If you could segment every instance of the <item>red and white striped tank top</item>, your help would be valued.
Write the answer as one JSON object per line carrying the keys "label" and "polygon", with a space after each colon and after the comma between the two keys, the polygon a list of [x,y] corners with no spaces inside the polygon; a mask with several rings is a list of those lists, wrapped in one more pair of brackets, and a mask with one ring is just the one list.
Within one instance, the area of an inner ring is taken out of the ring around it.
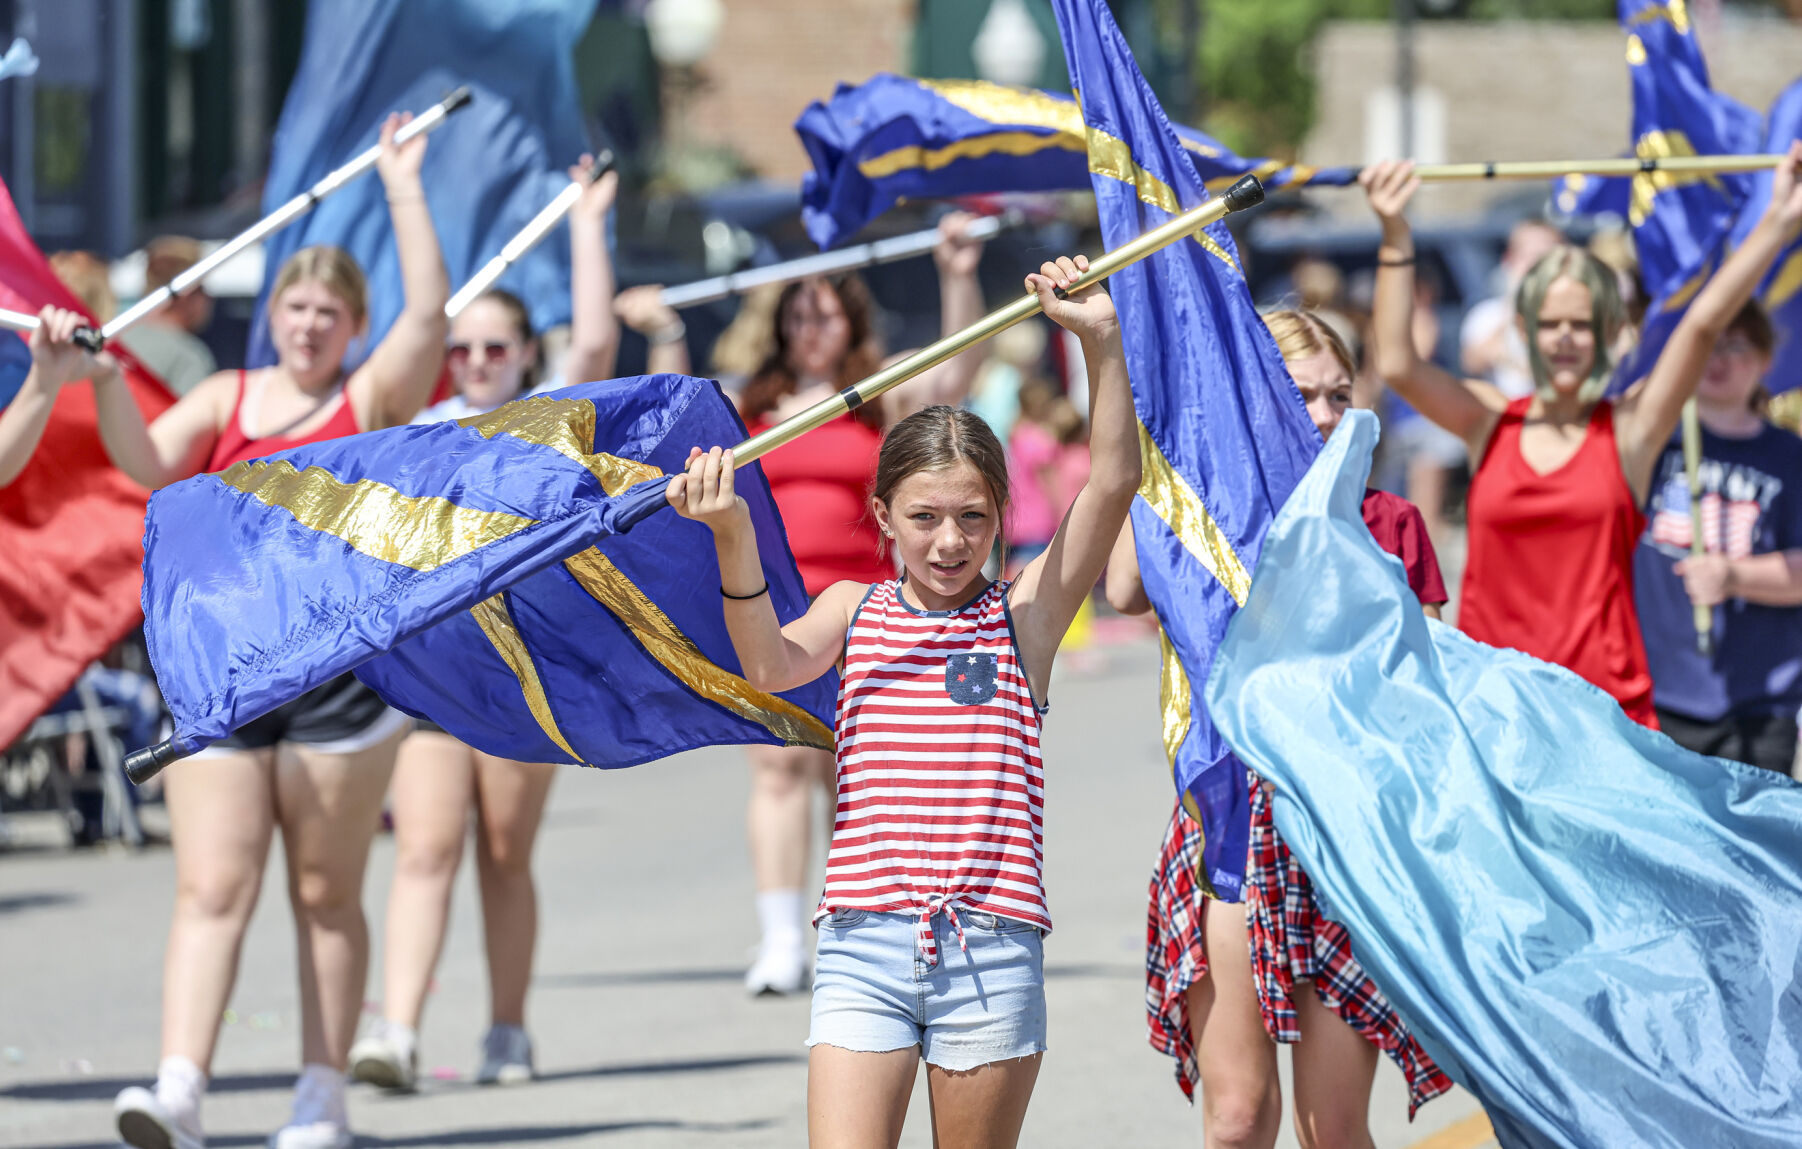
{"label": "red and white striped tank top", "polygon": [[1006,601],[1007,583],[992,583],[965,607],[940,613],[916,609],[902,598],[899,581],[873,585],[848,628],[837,713],[837,815],[827,862],[825,891],[815,921],[838,909],[918,913],[920,953],[929,966],[938,960],[931,918],[942,911],[963,939],[959,909],[979,910],[1051,929],[1042,884],[1043,777],[1040,742],[1043,708],[1036,704],[1018,654]]}

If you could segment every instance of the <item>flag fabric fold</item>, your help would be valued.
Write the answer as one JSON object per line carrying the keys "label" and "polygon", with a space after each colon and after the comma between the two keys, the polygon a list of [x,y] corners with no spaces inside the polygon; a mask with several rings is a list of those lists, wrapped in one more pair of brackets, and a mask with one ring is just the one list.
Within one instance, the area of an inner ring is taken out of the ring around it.
{"label": "flag fabric fold", "polygon": [[[904,198],[940,198],[980,194],[1080,190],[1088,188],[1088,153],[1081,110],[1069,96],[975,80],[920,80],[882,73],[859,85],[840,84],[830,100],[809,105],[794,126],[814,166],[803,182],[803,220],[811,237],[823,250],[839,245]],[[1241,158],[1202,132],[1172,126],[1201,179],[1217,192],[1246,173],[1256,173],[1269,189],[1307,184],[1331,185],[1355,182],[1355,169],[1319,169],[1274,160]]]}
{"label": "flag fabric fold", "polygon": [[[1237,902],[1241,895],[1249,834],[1247,773],[1213,724],[1200,692],[1227,622],[1246,592],[1267,530],[1279,507],[1319,450],[1320,440],[1268,331],[1257,315],[1228,230],[1217,224],[1110,277],[1141,429],[1145,480],[1131,513],[1144,585],[1164,629],[1163,725],[1177,791],[1206,836],[1201,878],[1218,897]],[[1204,202],[1208,193],[1189,151],[1164,115],[1102,0],[1054,0],[1071,78],[1085,121],[1088,163],[1105,241],[1111,249]]]}
{"label": "flag fabric fold", "polygon": [[1376,545],[1359,513],[1377,431],[1374,415],[1350,411],[1266,537],[1249,598],[1229,627],[1206,689],[1208,705],[1232,746],[1275,789],[1274,820],[1329,915],[1349,928],[1357,957],[1437,1063],[1486,1106],[1500,1143],[1509,1149],[1593,1146],[1773,1148],[1802,1144],[1802,996],[1802,786],[1770,772],[1692,753],[1629,720],[1611,698],[1568,671],[1512,650],[1492,649],[1424,616],[1399,563]]}
{"label": "flag fabric fold", "polygon": [[[64,387],[33,457],[12,483],[0,488],[0,748],[9,744],[70,689],[83,670],[138,624],[143,521],[148,492],[113,467],[99,436],[92,386],[82,381]],[[35,314],[46,304],[85,313],[85,309],[58,279],[25,230],[7,189],[0,183],[0,307]],[[174,403],[173,395],[122,347],[109,348],[120,361],[133,395],[148,421]],[[0,331],[0,407],[11,401],[32,365],[24,337]]]}
{"label": "flag fabric fold", "polygon": [[[309,7],[302,58],[277,126],[263,200],[264,212],[272,211],[372,145],[387,114],[398,111],[422,112],[461,84],[471,87],[473,101],[429,138],[422,179],[452,287],[467,280],[569,183],[566,170],[588,148],[570,54],[589,23],[597,0],[522,0],[504,5],[478,0],[316,0]],[[250,362],[261,366],[275,361],[267,329],[267,293],[286,258],[304,246],[330,243],[355,256],[368,279],[370,311],[366,338],[352,348],[358,356],[375,347],[399,313],[404,297],[392,228],[379,175],[372,173],[347,185],[266,242],[267,272],[251,335]],[[561,226],[510,268],[497,284],[523,298],[538,331],[570,320],[568,235]]]}
{"label": "flag fabric fold", "polygon": [[[625,767],[705,744],[757,742],[830,746],[834,676],[776,696],[754,689],[741,676],[721,612],[716,561],[708,528],[670,513],[631,522],[660,503],[663,473],[681,470],[690,447],[739,441],[744,428],[715,384],[684,376],[662,375],[579,385],[459,421],[392,429],[306,446],[173,485],[152,498],[146,532],[144,600],[150,648],[181,749],[190,751],[351,668],[385,699],[491,754],[522,760]],[[739,489],[752,510],[775,608],[785,622],[808,604],[760,469],[739,472]]]}

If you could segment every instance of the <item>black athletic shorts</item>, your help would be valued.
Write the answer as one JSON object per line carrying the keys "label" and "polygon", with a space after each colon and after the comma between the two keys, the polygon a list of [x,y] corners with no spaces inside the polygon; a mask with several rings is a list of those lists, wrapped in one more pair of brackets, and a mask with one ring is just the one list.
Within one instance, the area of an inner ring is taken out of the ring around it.
{"label": "black athletic shorts", "polygon": [[1715,721],[1700,721],[1658,707],[1656,711],[1662,731],[1680,745],[1696,752],[1729,759],[1790,775],[1798,744],[1797,718],[1793,713],[1775,714],[1730,715]]}
{"label": "black athletic shorts", "polygon": [[222,751],[265,749],[286,742],[324,753],[352,753],[374,746],[411,722],[410,717],[393,708],[348,672],[243,725],[207,749]]}

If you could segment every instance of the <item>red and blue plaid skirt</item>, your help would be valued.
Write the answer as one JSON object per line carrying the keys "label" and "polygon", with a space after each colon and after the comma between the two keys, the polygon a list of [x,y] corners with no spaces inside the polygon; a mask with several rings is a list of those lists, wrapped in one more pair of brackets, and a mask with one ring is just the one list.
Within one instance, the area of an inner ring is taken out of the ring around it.
{"label": "red and blue plaid skirt", "polygon": [[[1324,917],[1305,873],[1277,833],[1263,783],[1252,777],[1252,815],[1245,898],[1254,977],[1264,1028],[1277,1043],[1300,1041],[1293,995],[1295,981],[1312,981],[1320,1001],[1396,1062],[1408,1081],[1411,1119],[1421,1104],[1449,1090],[1453,1084],[1431,1060],[1353,956],[1345,927]],[[1179,804],[1174,811],[1150,886],[1147,943],[1147,1010],[1151,1046],[1175,1058],[1177,1082],[1192,1101],[1199,1071],[1187,1008],[1186,991],[1208,972],[1202,920],[1206,898],[1199,885],[1202,833]]]}

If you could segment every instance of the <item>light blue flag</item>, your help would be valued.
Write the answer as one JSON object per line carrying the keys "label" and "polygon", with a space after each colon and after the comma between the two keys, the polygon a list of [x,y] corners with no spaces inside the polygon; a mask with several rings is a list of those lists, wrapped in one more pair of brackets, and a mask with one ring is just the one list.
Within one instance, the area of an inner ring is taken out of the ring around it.
{"label": "light blue flag", "polygon": [[[1178,795],[1205,835],[1201,880],[1216,896],[1235,902],[1241,895],[1249,834],[1247,773],[1213,723],[1200,692],[1224,628],[1247,590],[1267,530],[1278,508],[1320,449],[1320,438],[1248,291],[1230,234],[1218,223],[1110,277],[1140,424],[1145,478],[1132,512],[1141,573],[1164,633],[1163,730]],[[1201,177],[1145,80],[1103,0],[1053,0],[1070,73],[1086,122],[1089,165],[1104,240],[1118,247],[1208,199]]]}
{"label": "light blue flag", "polygon": [[1350,411],[1266,538],[1249,599],[1230,625],[1205,693],[1216,722],[1243,759],[1275,786],[1275,825],[1308,874],[1327,914],[1349,928],[1355,954],[1437,1064],[1481,1101],[1506,1148],[1795,1149],[1802,1131],[1802,787],[1769,771],[1694,754],[1630,720],[1611,697],[1566,670],[1512,650],[1493,649],[1423,615],[1399,561],[1376,545],[1359,512],[1378,428],[1373,414]]}
{"label": "light blue flag", "polygon": [[[803,179],[803,219],[811,237],[823,250],[843,242],[900,200],[985,194],[1086,189],[1089,185],[1088,151],[1082,113],[1070,96],[973,80],[912,79],[882,72],[859,86],[841,84],[829,101],[812,103],[794,124],[815,168]],[[1278,160],[1242,158],[1208,135],[1190,128],[1172,126],[1201,179],[1217,192],[1245,174],[1256,174],[1267,188],[1355,183],[1356,168],[1317,168]]]}
{"label": "light blue flag", "polygon": [[[1760,286],[1758,296],[1770,316],[1778,338],[1772,366],[1765,379],[1766,389],[1774,394],[1802,387],[1802,241],[1796,242],[1780,256]],[[1766,118],[1763,151],[1781,154],[1802,137],[1802,78],[1788,86],[1773,103]],[[1761,218],[1770,201],[1773,172],[1753,173],[1753,188],[1733,230],[1732,244],[1741,244]]]}
{"label": "light blue flag", "polygon": [[[377,142],[382,120],[392,111],[422,112],[461,85],[472,89],[472,102],[429,138],[422,179],[451,285],[463,284],[569,183],[566,169],[587,149],[570,52],[588,25],[596,0],[312,0],[301,61],[276,130],[263,208],[270,212]],[[372,172],[343,188],[266,244],[266,278],[254,319],[248,361],[259,366],[275,361],[267,330],[267,293],[287,256],[307,245],[332,244],[350,251],[367,275],[370,307],[368,336],[351,350],[358,360],[378,343],[404,305],[398,257],[380,176]],[[570,320],[568,236],[562,226],[510,268],[497,284],[524,299],[538,331]]]}

